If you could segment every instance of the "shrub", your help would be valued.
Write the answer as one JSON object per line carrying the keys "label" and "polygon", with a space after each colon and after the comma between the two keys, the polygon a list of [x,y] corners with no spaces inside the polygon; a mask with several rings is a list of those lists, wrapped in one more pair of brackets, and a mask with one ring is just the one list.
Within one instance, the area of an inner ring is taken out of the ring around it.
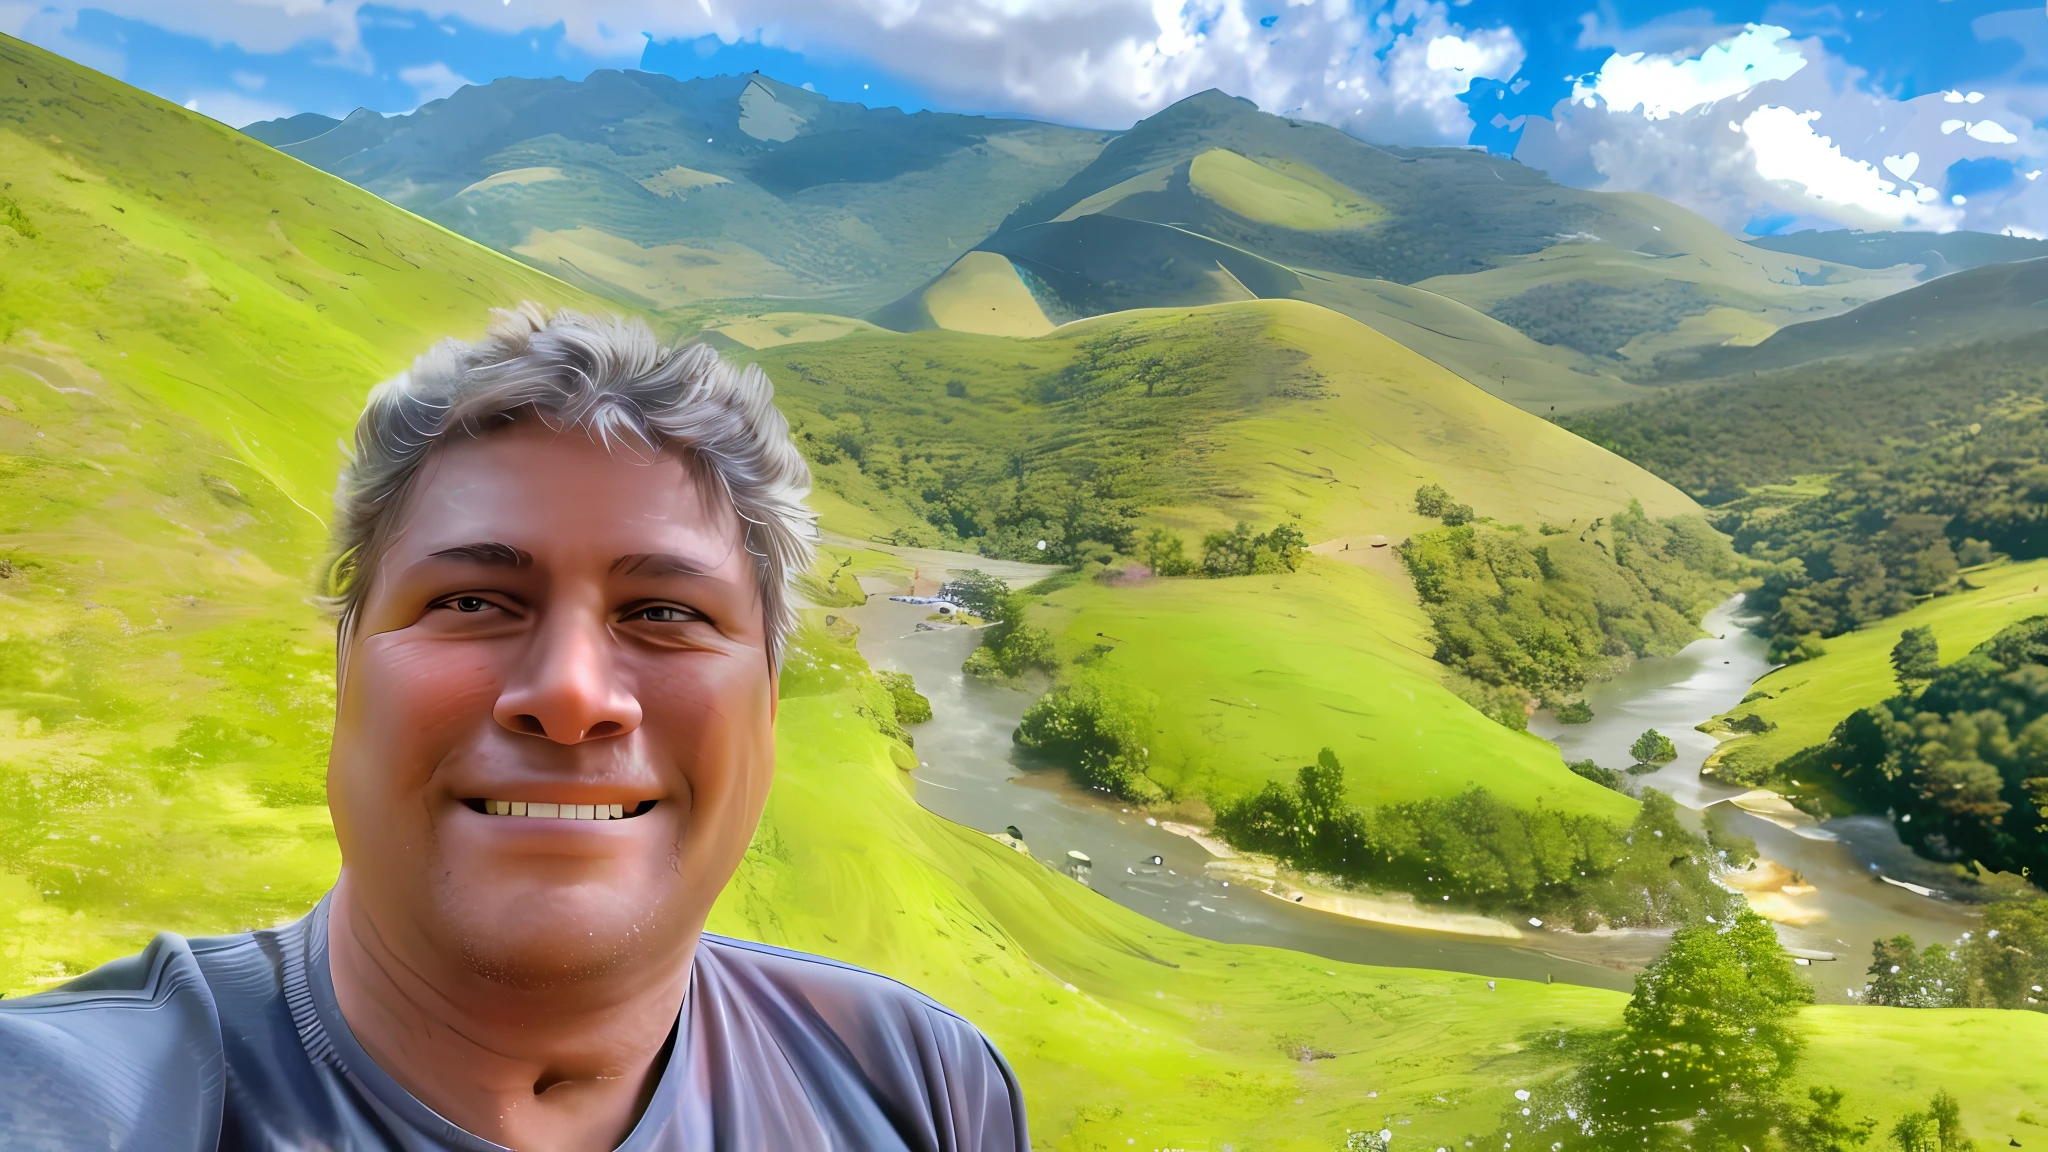
{"label": "shrub", "polygon": [[928,699],[916,690],[912,676],[907,673],[892,671],[879,671],[877,675],[882,684],[889,692],[894,704],[897,721],[901,726],[923,723],[932,719],[932,710]]}
{"label": "shrub", "polygon": [[1631,746],[1629,752],[1637,765],[1660,765],[1669,763],[1677,758],[1677,751],[1673,742],[1654,728],[1641,734]]}
{"label": "shrub", "polygon": [[1155,799],[1161,791],[1144,773],[1150,750],[1146,744],[1151,726],[1152,704],[1150,696],[1123,684],[1084,674],[1067,680],[1029,707],[1013,735],[1014,742],[1066,767],[1079,784],[1131,800]]}
{"label": "shrub", "polygon": [[1582,699],[1571,701],[1557,708],[1555,712],[1556,719],[1563,724],[1574,725],[1590,723],[1594,718],[1594,713],[1588,702]]}

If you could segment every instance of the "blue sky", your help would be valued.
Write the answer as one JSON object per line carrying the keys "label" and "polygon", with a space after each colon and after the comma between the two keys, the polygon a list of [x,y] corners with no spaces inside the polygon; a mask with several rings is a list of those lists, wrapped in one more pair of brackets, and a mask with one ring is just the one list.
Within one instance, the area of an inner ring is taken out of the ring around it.
{"label": "blue sky", "polygon": [[309,110],[339,116],[358,106],[399,114],[470,84],[508,76],[583,76],[598,68],[642,68],[684,77],[756,69],[844,100],[1041,118],[1118,129],[1192,92],[1218,86],[1273,111],[1324,120],[1372,142],[1475,145],[1516,157],[1576,186],[1663,194],[1737,231],[1829,227],[2005,230],[2048,235],[2048,193],[2036,179],[2048,164],[2048,13],[2007,0],[1912,0],[1859,4],[1608,0],[754,0],[436,0],[424,4],[323,0],[0,0],[0,28],[233,124]]}

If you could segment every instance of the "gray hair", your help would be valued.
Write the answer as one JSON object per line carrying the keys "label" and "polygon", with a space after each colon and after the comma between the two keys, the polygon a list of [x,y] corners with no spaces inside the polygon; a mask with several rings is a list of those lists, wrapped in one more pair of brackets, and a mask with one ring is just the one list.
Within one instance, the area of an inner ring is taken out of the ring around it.
{"label": "gray hair", "polygon": [[758,366],[733,367],[706,345],[664,346],[643,321],[544,309],[528,301],[511,310],[495,310],[486,337],[472,344],[446,339],[419,357],[409,370],[375,387],[356,426],[354,449],[338,484],[333,542],[322,593],[335,613],[343,660],[361,604],[392,536],[394,521],[415,478],[437,444],[457,432],[474,437],[527,416],[558,430],[581,430],[604,446],[649,454],[665,450],[677,454],[710,489],[727,499],[744,525],[744,545],[753,558],[771,661],[777,664],[796,619],[789,583],[812,563],[817,518],[804,501],[810,490],[810,471],[791,441],[787,422],[772,402],[773,386]]}

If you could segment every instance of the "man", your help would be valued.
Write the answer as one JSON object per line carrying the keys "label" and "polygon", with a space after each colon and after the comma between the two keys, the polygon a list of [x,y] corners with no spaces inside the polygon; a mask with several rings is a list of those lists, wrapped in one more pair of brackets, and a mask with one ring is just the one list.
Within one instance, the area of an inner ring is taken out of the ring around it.
{"label": "man", "polygon": [[340,490],[330,595],[338,614],[337,715],[329,762],[329,801],[344,864],[334,889],[306,918],[277,929],[191,942],[171,935],[48,994],[0,1003],[0,1145],[10,1149],[1027,1150],[1021,1095],[1001,1055],[968,1023],[905,986],[829,960],[703,934],[706,917],[754,833],[772,778],[777,664],[794,620],[787,582],[810,562],[808,473],[759,369],[733,370],[706,347],[663,348],[644,325],[527,307],[500,317],[480,344],[443,343],[371,395]]}

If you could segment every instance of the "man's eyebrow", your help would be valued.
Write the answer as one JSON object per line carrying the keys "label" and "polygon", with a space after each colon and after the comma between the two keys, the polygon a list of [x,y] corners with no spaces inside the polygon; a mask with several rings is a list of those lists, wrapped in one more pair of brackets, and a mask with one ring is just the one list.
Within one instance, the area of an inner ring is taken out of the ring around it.
{"label": "man's eyebrow", "polygon": [[469,543],[439,550],[430,554],[431,558],[445,558],[463,560],[482,565],[497,567],[528,568],[534,563],[531,554],[523,550],[503,543],[486,541]]}
{"label": "man's eyebrow", "polygon": [[654,577],[671,575],[704,576],[709,574],[709,569],[701,563],[679,555],[668,553],[634,553],[620,556],[611,567],[612,575],[636,575]]}

